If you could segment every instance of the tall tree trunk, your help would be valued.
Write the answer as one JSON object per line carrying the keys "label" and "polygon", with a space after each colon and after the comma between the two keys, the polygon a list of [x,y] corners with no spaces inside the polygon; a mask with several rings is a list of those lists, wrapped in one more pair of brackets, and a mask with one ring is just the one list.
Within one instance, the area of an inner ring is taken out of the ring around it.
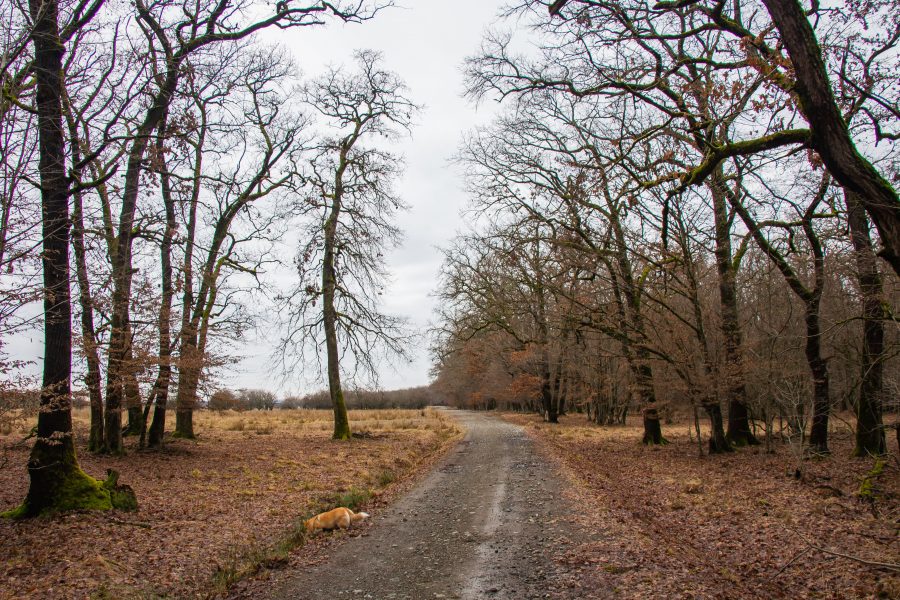
{"label": "tall tree trunk", "polygon": [[539,238],[535,238],[539,241],[533,242],[532,265],[535,276],[535,287],[534,292],[537,299],[537,304],[535,316],[541,355],[540,366],[541,388],[541,399],[544,418],[550,423],[555,424],[559,422],[550,362],[549,333],[546,312],[546,303],[540,243]]}
{"label": "tall tree trunk", "polygon": [[112,256],[113,283],[111,329],[107,365],[106,419],[106,451],[110,453],[122,453],[122,408],[125,397],[129,365],[127,358],[131,346],[130,331],[130,306],[132,282],[134,270],[132,265],[134,222],[145,156],[151,136],[164,118],[180,78],[180,67],[185,55],[179,54],[177,58],[169,57],[162,83],[136,132],[128,155],[115,250]]}
{"label": "tall tree trunk", "polygon": [[790,57],[796,81],[794,88],[800,107],[810,126],[813,146],[821,157],[831,175],[845,188],[858,194],[859,200],[871,217],[877,228],[884,247],[880,254],[890,263],[896,274],[900,275],[900,200],[896,191],[874,166],[859,153],[850,135],[847,124],[835,100],[823,57],[823,53],[803,8],[797,0],[762,0],[781,36],[782,41]]}
{"label": "tall tree trunk", "polygon": [[[693,327],[702,358],[703,373],[705,385],[699,387],[695,381],[688,381],[688,385],[692,388],[695,421],[697,418],[697,404],[702,406],[710,421],[711,433],[709,441],[709,454],[733,451],[732,446],[724,431],[722,411],[714,381],[716,377],[715,366],[706,336],[696,265],[691,248],[690,237],[680,209],[675,213],[679,243],[682,249],[682,260],[685,268],[688,285],[689,298],[692,308],[694,323]],[[718,208],[716,212],[717,264],[720,260],[720,256],[727,259],[729,267],[731,267],[730,230],[726,211],[722,224],[719,220],[720,215]],[[720,252],[719,238],[722,230],[725,234],[725,244],[724,251]],[[734,292],[734,276],[733,269],[729,268],[731,274],[731,291]],[[720,208],[724,208],[725,198],[719,195]],[[695,422],[699,444],[699,424]],[[726,389],[730,392],[731,388],[726,384]],[[720,288],[722,279],[720,270]],[[726,370],[728,366],[726,357]]]}
{"label": "tall tree trunk", "polygon": [[547,421],[554,424],[558,423],[558,411],[554,396],[552,376],[550,369],[548,353],[545,348],[542,355],[541,366],[541,395],[542,407]]}
{"label": "tall tree trunk", "polygon": [[885,312],[882,302],[883,286],[871,240],[868,221],[861,202],[855,193],[845,189],[849,228],[855,251],[858,279],[863,302],[863,345],[861,361],[861,380],[857,406],[857,419],[855,456],[880,455],[886,453],[886,444],[882,413],[881,399],[883,384],[884,344],[884,326]]}
{"label": "tall tree trunk", "polygon": [[183,278],[181,326],[179,336],[178,382],[176,396],[176,425],[174,435],[192,440],[195,436],[193,425],[193,414],[200,371],[200,357],[197,348],[197,333],[193,323],[194,303],[194,286],[193,263],[203,155],[202,149],[205,141],[206,125],[206,111],[201,111],[200,130],[193,170],[193,184],[185,237],[185,247],[182,268]]}
{"label": "tall tree trunk", "polygon": [[828,453],[828,425],[830,410],[829,377],[827,363],[821,353],[821,328],[819,316],[819,298],[806,304],[806,317],[807,335],[805,351],[813,382],[813,417],[809,440],[812,450],[819,453]]}
{"label": "tall tree trunk", "polygon": [[172,348],[170,326],[172,302],[174,294],[172,278],[171,249],[177,229],[174,200],[171,193],[171,187],[165,154],[164,141],[166,119],[164,117],[157,141],[158,160],[161,167],[161,187],[166,215],[166,228],[161,245],[161,277],[162,293],[159,317],[159,372],[154,385],[154,410],[152,423],[149,430],[148,443],[150,447],[161,447],[164,438],[167,404],[172,371],[171,364],[171,352]]}
{"label": "tall tree trunk", "polygon": [[335,188],[329,215],[324,227],[324,251],[322,277],[323,323],[326,345],[329,390],[334,414],[334,427],[333,438],[340,440],[350,439],[351,435],[348,413],[341,386],[338,343],[337,336],[337,312],[334,305],[337,280],[335,268],[335,249],[337,238],[337,229],[342,207],[343,175],[347,162],[348,147],[344,145],[341,149],[339,164],[335,178]]}
{"label": "tall tree trunk", "polygon": [[179,361],[179,372],[178,387],[176,397],[176,419],[175,436],[193,440],[196,436],[193,426],[193,414],[195,406],[201,368],[201,357],[196,345],[196,334],[188,333],[182,336]]}
{"label": "tall tree trunk", "polygon": [[127,409],[128,419],[127,425],[123,431],[123,435],[127,436],[132,435],[140,435],[144,429],[142,404],[140,394],[140,390],[136,374],[136,367],[133,354],[133,334],[130,332],[128,336],[129,342],[129,347],[126,356],[124,383],[124,395],[125,405]]}
{"label": "tall tree trunk", "polygon": [[63,74],[62,59],[64,48],[58,28],[58,3],[54,0],[30,0],[29,8],[33,24],[31,38],[34,45],[33,71],[36,83],[36,106],[38,117],[40,191],[42,208],[44,307],[44,365],[36,439],[28,463],[30,485],[23,505],[6,515],[14,517],[32,516],[47,511],[86,508],[111,509],[109,493],[80,469],[76,456],[71,419],[71,373],[72,343],[69,256],[69,186],[67,174],[62,110]]}
{"label": "tall tree trunk", "polygon": [[733,259],[731,243],[731,229],[727,206],[724,177],[721,164],[715,171],[710,179],[709,186],[713,203],[715,234],[715,257],[717,270],[720,305],[721,328],[724,344],[724,363],[722,376],[728,410],[728,418],[727,441],[736,446],[755,445],[759,443],[750,429],[742,354],[742,334],[740,326],[736,282],[736,271]]}
{"label": "tall tree trunk", "polygon": [[[93,320],[93,302],[86,262],[86,253],[84,239],[83,199],[81,191],[76,191],[73,195],[72,222],[72,245],[75,258],[81,313],[82,344],[87,366],[85,382],[89,394],[90,420],[88,449],[92,452],[102,451],[104,443],[102,381],[97,338]],[[66,114],[72,151],[73,163],[81,163],[81,154],[76,124],[70,108]]]}
{"label": "tall tree trunk", "polygon": [[653,381],[653,374],[648,352],[645,346],[647,339],[641,308],[642,301],[641,297],[642,291],[635,280],[624,234],[619,218],[618,208],[611,199],[607,198],[610,224],[615,238],[615,253],[619,274],[622,279],[622,294],[625,300],[624,306],[628,319],[628,323],[634,346],[634,361],[632,365],[632,371],[634,375],[634,383],[642,408],[644,430],[643,443],[657,445],[667,443],[661,432],[661,424],[656,399]]}

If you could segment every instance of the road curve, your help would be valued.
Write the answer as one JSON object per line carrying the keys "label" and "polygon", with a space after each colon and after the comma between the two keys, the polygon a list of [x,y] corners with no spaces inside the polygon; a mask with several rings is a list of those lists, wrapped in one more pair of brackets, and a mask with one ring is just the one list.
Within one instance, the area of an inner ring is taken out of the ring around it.
{"label": "road curve", "polygon": [[563,559],[586,534],[568,517],[572,509],[562,495],[563,483],[553,468],[536,450],[522,428],[479,412],[453,411],[468,432],[462,442],[418,487],[380,514],[375,514],[366,534],[346,540],[327,561],[290,576],[271,592],[270,600],[332,600],[336,599],[421,600],[432,598],[469,599],[581,598],[606,596],[598,590],[588,591],[580,589],[577,567]]}

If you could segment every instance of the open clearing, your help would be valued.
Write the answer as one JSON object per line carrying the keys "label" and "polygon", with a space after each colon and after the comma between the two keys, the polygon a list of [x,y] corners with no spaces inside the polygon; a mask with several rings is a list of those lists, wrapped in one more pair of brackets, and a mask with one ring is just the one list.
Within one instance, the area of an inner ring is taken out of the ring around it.
{"label": "open clearing", "polygon": [[[103,476],[108,467],[120,471],[122,482],[134,487],[141,507],[137,513],[96,513],[70,514],[21,522],[0,521],[0,599],[143,598],[206,598],[221,594],[229,583],[261,567],[281,563],[298,536],[292,534],[298,521],[328,506],[347,501],[378,507],[378,495],[412,478],[458,439],[461,430],[439,410],[350,411],[355,430],[372,436],[341,443],[331,441],[331,411],[291,410],[216,414],[204,411],[196,415],[199,440],[170,440],[162,452],[130,452],[124,457],[94,456],[85,451],[85,438],[77,440],[82,467],[93,476]],[[5,451],[6,464],[0,470],[0,511],[15,506],[26,494],[29,443]],[[77,412],[76,432],[86,432],[85,413]],[[3,448],[22,438],[21,434],[0,437]]]}
{"label": "open clearing", "polygon": [[[859,498],[860,485],[875,460],[850,458],[852,435],[833,430],[832,457],[803,461],[803,478],[794,478],[798,458],[782,443],[770,455],[761,447],[744,448],[731,455],[698,457],[686,423],[664,427],[669,445],[650,449],[641,445],[641,424],[602,428],[587,424],[582,415],[565,416],[559,425],[545,424],[536,416],[431,410],[352,412],[356,429],[373,435],[347,443],[331,442],[329,411],[204,414],[199,442],[173,440],[164,452],[133,453],[120,459],[81,455],[84,466],[97,476],[107,467],[119,469],[142,501],[139,513],[75,514],[21,523],[0,522],[0,552],[3,556],[1,598],[161,598],[301,599],[548,598],[900,598],[897,573],[868,563],[900,563],[900,476],[896,456],[889,456],[882,473],[872,480],[873,498]],[[300,550],[290,552],[298,519],[340,503],[362,504],[374,518],[351,531],[316,535]],[[8,508],[25,494],[27,447],[8,452],[9,463],[0,472],[0,503]],[[444,454],[462,435],[456,421],[466,429],[465,439],[449,454]],[[420,484],[413,476],[438,464]]]}

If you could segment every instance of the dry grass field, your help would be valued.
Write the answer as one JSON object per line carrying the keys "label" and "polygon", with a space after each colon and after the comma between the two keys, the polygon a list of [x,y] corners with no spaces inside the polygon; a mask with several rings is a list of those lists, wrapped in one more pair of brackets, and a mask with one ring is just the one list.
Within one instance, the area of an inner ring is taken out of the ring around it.
{"label": "dry grass field", "polygon": [[743,448],[732,454],[698,457],[697,443],[689,438],[687,422],[663,427],[670,445],[652,448],[641,445],[642,429],[639,418],[623,427],[594,427],[580,415],[565,416],[557,427],[542,422],[538,416],[509,415],[505,418],[524,425],[573,482],[571,493],[584,510],[576,516],[585,526],[602,533],[603,543],[580,549],[574,560],[590,560],[602,566],[605,580],[617,598],[900,598],[900,581],[896,570],[880,567],[876,563],[900,564],[900,470],[895,443],[879,474],[873,477],[874,458],[851,458],[852,434],[838,425],[831,435],[831,457],[802,461],[802,479],[794,477],[799,458],[787,444],[777,443],[773,454],[760,447]]}
{"label": "dry grass field", "polygon": [[[212,413],[204,410],[195,416],[196,441],[170,439],[162,451],[136,451],[134,439],[128,438],[129,452],[123,457],[94,456],[86,452],[87,411],[78,410],[75,415],[80,464],[91,475],[102,478],[109,467],[121,472],[121,482],[134,487],[140,506],[137,513],[110,512],[60,515],[21,522],[0,519],[0,599],[206,598],[221,595],[237,580],[282,563],[304,540],[298,524],[326,507],[345,505],[377,511],[382,494],[410,480],[431,464],[461,436],[461,430],[441,410],[402,410],[350,411],[353,431],[365,434],[348,442],[331,441],[331,411],[293,410]],[[14,507],[24,497],[28,483],[26,465],[30,443],[15,445],[25,433],[16,429],[0,437],[0,511]]]}

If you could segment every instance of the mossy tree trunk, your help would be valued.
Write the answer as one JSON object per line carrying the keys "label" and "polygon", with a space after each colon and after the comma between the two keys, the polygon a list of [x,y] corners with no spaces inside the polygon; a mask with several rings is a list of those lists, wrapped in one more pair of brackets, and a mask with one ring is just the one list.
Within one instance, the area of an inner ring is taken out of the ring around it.
{"label": "mossy tree trunk", "polygon": [[165,430],[168,397],[172,374],[171,358],[172,354],[172,342],[170,328],[171,311],[174,294],[172,260],[172,246],[178,227],[175,212],[175,203],[172,193],[170,178],[166,161],[165,146],[166,119],[164,118],[159,130],[157,141],[157,156],[161,165],[160,172],[162,194],[166,215],[166,229],[162,240],[160,252],[161,260],[161,277],[162,293],[159,317],[159,348],[160,368],[154,387],[154,409],[152,422],[149,429],[148,444],[151,448],[162,446]]}
{"label": "mossy tree trunk", "polygon": [[34,45],[33,71],[36,83],[36,107],[38,116],[39,164],[41,187],[43,245],[42,259],[44,290],[44,366],[36,439],[28,463],[30,486],[23,504],[6,516],[25,517],[46,512],[84,508],[112,508],[109,493],[79,468],[75,452],[71,416],[71,374],[72,340],[69,255],[68,257],[70,226],[68,207],[69,192],[63,131],[62,98],[62,58],[64,50],[58,27],[58,3],[54,0],[30,0],[29,9],[34,23],[31,38]]}

